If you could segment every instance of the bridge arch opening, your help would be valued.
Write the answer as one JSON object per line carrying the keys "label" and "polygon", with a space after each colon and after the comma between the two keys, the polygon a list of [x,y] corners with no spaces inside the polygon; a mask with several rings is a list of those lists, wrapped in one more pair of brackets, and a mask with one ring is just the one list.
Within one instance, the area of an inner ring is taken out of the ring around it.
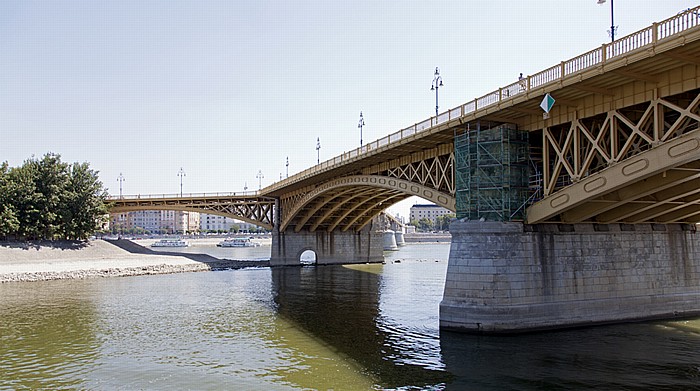
{"label": "bridge arch opening", "polygon": [[310,249],[307,249],[301,253],[299,257],[299,261],[302,266],[312,265],[316,265],[318,260],[318,258],[316,252]]}

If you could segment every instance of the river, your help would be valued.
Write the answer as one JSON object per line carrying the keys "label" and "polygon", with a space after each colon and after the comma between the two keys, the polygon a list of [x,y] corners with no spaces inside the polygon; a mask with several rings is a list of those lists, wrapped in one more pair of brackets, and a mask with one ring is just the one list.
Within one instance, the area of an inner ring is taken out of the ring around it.
{"label": "river", "polygon": [[438,331],[438,315],[450,244],[411,244],[395,252],[386,252],[386,264],[252,269],[135,277],[0,284],[0,390],[32,389],[149,390],[329,390],[399,389],[404,390],[504,390],[615,389],[700,389],[700,319],[639,323],[505,337],[472,336]]}

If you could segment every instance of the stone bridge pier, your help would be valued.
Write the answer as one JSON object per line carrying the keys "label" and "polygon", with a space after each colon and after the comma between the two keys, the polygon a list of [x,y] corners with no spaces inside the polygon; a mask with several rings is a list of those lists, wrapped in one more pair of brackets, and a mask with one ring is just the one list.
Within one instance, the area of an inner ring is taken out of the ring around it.
{"label": "stone bridge pier", "polygon": [[450,227],[452,241],[443,298],[440,308],[440,325],[443,329],[480,333],[509,333],[629,321],[693,316],[700,313],[700,237],[694,224],[546,224],[530,225],[514,222],[455,221]]}
{"label": "stone bridge pier", "polygon": [[281,232],[273,230],[270,266],[277,266],[300,265],[300,258],[303,252],[310,250],[316,252],[316,264],[378,263],[383,261],[383,232],[377,230],[372,227],[373,223],[359,231],[313,231],[303,230],[296,232],[291,229]]}

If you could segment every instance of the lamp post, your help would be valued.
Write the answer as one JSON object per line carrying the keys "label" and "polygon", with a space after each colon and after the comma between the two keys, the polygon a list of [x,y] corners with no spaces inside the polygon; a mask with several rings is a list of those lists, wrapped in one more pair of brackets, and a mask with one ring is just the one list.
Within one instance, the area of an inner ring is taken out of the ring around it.
{"label": "lamp post", "polygon": [[180,177],[180,197],[184,196],[183,195],[183,177],[186,176],[186,175],[182,167],[181,167],[177,175]]}
{"label": "lamp post", "polygon": [[316,147],[317,153],[317,164],[320,164],[320,149],[321,147],[320,142],[320,138],[321,137],[317,138],[317,143]]}
{"label": "lamp post", "polygon": [[289,160],[288,155],[286,158],[286,176],[288,179],[288,174]]}
{"label": "lamp post", "polygon": [[[610,0],[610,5],[611,23],[611,27],[609,31],[608,29],[608,32],[611,38],[611,42],[614,42],[615,38],[615,35],[617,28],[614,23],[614,10],[613,3],[614,5],[614,0]],[[607,1],[605,0],[598,0],[596,4],[603,4]]]}
{"label": "lamp post", "polygon": [[362,148],[363,142],[362,131],[365,124],[364,122],[362,110],[360,113],[360,117],[358,125],[358,127],[360,130],[360,145]]}
{"label": "lamp post", "polygon": [[431,91],[435,90],[436,100],[436,107],[435,105],[436,118],[438,115],[438,111],[439,107],[438,104],[438,90],[440,86],[443,86],[442,79],[439,73],[439,71],[438,67],[436,67],[433,81],[432,82]]}
{"label": "lamp post", "polygon": [[119,196],[121,200],[122,196],[122,182],[126,180],[125,179],[121,172],[118,177],[117,180],[119,182],[120,186],[119,190],[120,190]]}
{"label": "lamp post", "polygon": [[247,185],[247,180],[244,184],[244,192],[246,192],[248,188]]}
{"label": "lamp post", "polygon": [[261,181],[264,177],[264,175],[263,175],[261,170],[260,169],[258,173],[255,177],[259,179],[259,190],[261,190]]}

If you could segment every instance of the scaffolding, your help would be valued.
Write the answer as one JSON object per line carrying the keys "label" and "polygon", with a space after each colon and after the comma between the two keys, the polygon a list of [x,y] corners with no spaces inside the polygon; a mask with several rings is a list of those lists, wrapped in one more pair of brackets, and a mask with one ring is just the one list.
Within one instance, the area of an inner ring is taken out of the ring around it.
{"label": "scaffolding", "polygon": [[479,123],[476,130],[467,130],[462,134],[455,134],[456,209],[458,218],[467,218],[471,220],[504,221],[523,220],[526,204],[530,195],[530,169],[528,136],[527,132],[517,130],[516,126],[511,124],[503,124],[485,129]]}

